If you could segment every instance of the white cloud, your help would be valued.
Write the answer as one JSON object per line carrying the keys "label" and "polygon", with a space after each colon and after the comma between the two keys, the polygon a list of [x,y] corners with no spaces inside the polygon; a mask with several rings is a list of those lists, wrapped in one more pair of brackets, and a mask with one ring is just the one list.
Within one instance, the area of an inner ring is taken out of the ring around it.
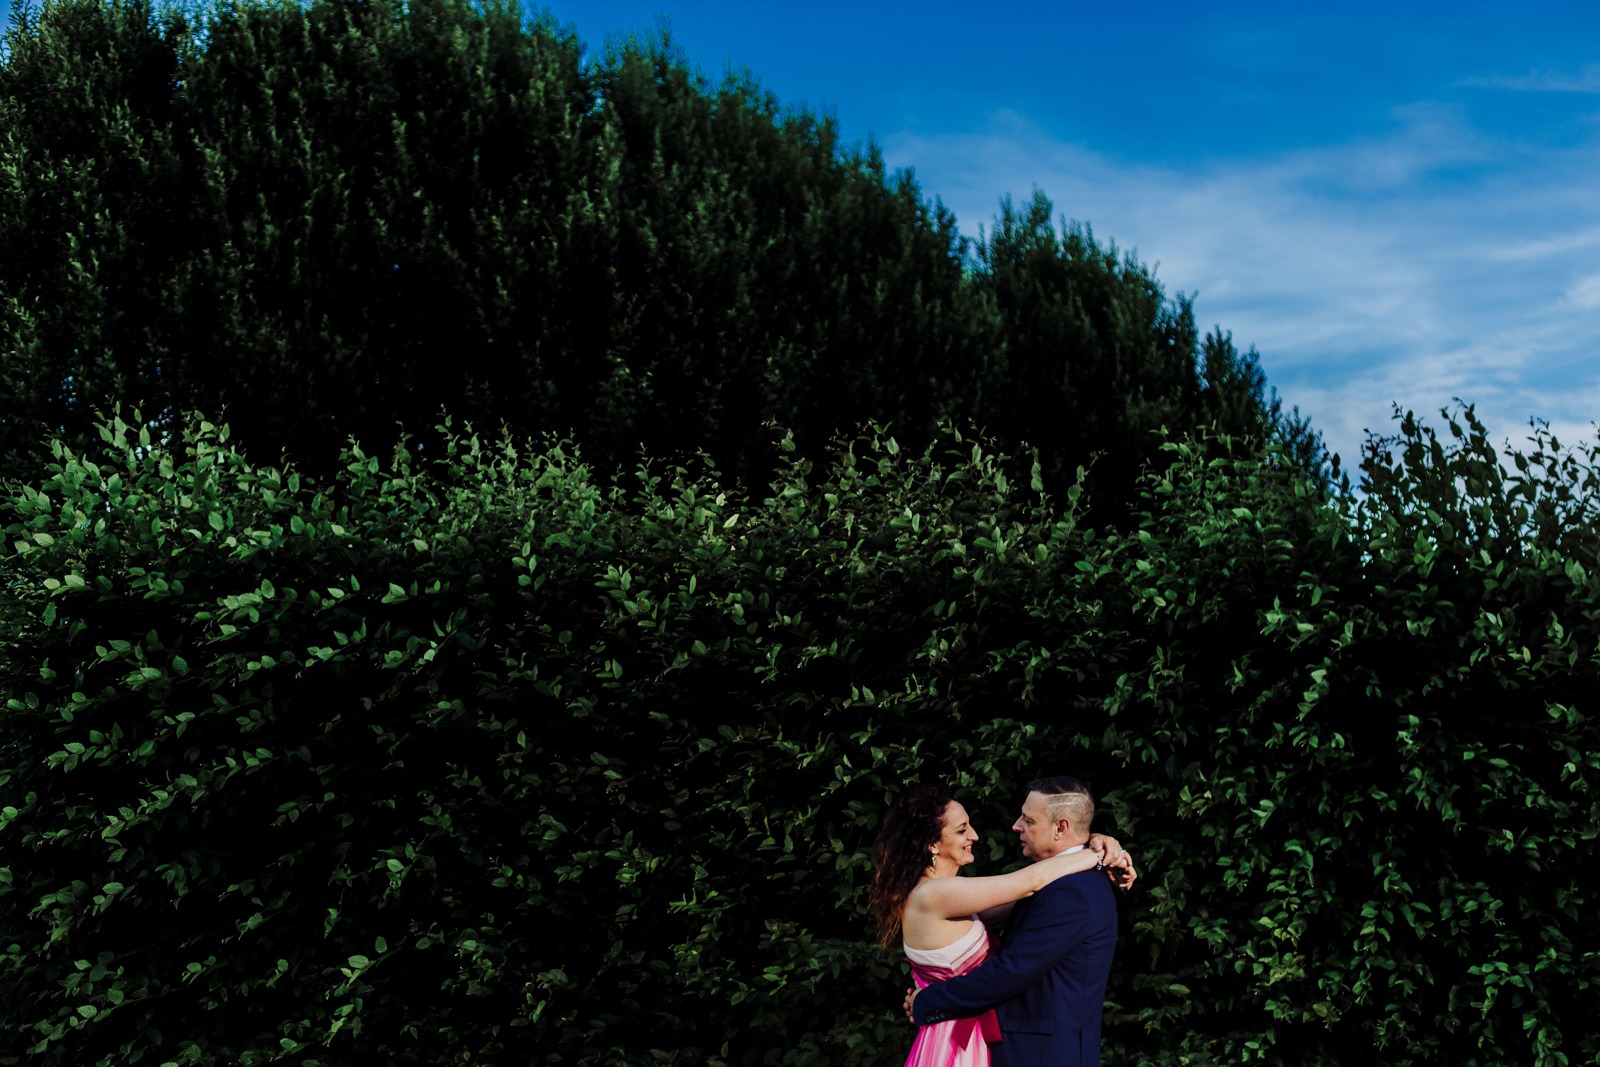
{"label": "white cloud", "polygon": [[1024,201],[1037,184],[1064,216],[1089,222],[1100,241],[1112,240],[1153,264],[1168,291],[1199,292],[1195,311],[1202,328],[1219,322],[1241,347],[1257,345],[1269,380],[1288,405],[1298,405],[1352,467],[1366,430],[1388,432],[1395,402],[1429,417],[1457,397],[1473,405],[1498,439],[1520,439],[1534,416],[1574,432],[1600,416],[1600,281],[1593,268],[1600,243],[1600,200],[1591,177],[1600,167],[1600,141],[1548,152],[1493,141],[1445,109],[1417,108],[1395,112],[1400,125],[1391,136],[1252,159],[1230,159],[1188,169],[1123,164],[1078,145],[1057,141],[1013,115],[998,116],[983,134],[888,136],[884,148],[890,164],[914,164],[925,193],[941,197],[970,235],[990,224],[1002,192]]}
{"label": "white cloud", "polygon": [[1565,296],[1568,302],[1581,310],[1600,310],[1600,274],[1592,274],[1575,281],[1566,291]]}
{"label": "white cloud", "polygon": [[1577,74],[1561,71],[1535,70],[1518,77],[1475,78],[1466,80],[1460,84],[1476,87],[1499,89],[1523,92],[1539,92],[1600,94],[1600,64],[1588,65]]}
{"label": "white cloud", "polygon": [[1570,233],[1558,233],[1548,236],[1500,245],[1489,250],[1490,256],[1509,261],[1545,258],[1588,249],[1600,246],[1600,226]]}

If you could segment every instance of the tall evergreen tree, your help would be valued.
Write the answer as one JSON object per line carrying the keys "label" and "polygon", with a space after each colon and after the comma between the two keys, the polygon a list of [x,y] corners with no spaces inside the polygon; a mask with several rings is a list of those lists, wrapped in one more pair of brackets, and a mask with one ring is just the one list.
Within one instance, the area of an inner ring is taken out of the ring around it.
{"label": "tall evergreen tree", "polygon": [[440,410],[532,439],[573,432],[601,468],[628,464],[641,447],[658,456],[705,451],[731,476],[764,481],[771,461],[773,421],[792,428],[801,449],[817,455],[833,435],[876,419],[910,442],[928,440],[941,422],[980,423],[1004,440],[1035,444],[1055,486],[1096,453],[1095,479],[1125,487],[1160,435],[1212,424],[1255,444],[1286,432],[1252,357],[1240,360],[1221,336],[1202,353],[1187,299],[1168,300],[1149,270],[1073,227],[1058,236],[1042,194],[1022,211],[1005,204],[990,242],[973,247],[907,173],[889,173],[876,149],[841,146],[833,120],[785,107],[747,75],[709,83],[662,37],[615,44],[589,60],[573,33],[502,0],[228,1],[187,12],[138,0],[51,0],[11,29],[0,80],[0,463],[22,473],[44,432],[88,440],[95,411],[112,397],[170,414],[194,408],[226,419],[257,451],[288,449],[303,468],[326,471],[351,436],[376,449],[409,431],[425,449]]}

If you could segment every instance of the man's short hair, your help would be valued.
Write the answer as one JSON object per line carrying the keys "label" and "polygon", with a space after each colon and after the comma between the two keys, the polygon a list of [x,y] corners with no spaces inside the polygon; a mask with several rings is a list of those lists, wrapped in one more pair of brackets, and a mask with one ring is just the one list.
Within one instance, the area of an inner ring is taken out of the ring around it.
{"label": "man's short hair", "polygon": [[1047,818],[1052,822],[1067,818],[1075,830],[1089,833],[1094,815],[1094,803],[1091,791],[1085,782],[1075,777],[1062,775],[1033,780],[1027,784],[1030,792],[1037,792],[1045,797]]}

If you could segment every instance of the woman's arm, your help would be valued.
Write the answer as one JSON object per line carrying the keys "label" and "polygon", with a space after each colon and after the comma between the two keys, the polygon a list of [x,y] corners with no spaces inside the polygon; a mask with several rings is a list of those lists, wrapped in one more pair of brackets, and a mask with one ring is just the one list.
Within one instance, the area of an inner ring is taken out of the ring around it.
{"label": "woman's arm", "polygon": [[913,889],[907,901],[907,913],[915,911],[942,919],[963,918],[995,906],[1009,903],[1028,897],[1058,878],[1095,867],[1100,861],[1100,854],[1086,848],[1080,851],[1043,860],[1009,874],[978,877],[945,877],[926,880]]}

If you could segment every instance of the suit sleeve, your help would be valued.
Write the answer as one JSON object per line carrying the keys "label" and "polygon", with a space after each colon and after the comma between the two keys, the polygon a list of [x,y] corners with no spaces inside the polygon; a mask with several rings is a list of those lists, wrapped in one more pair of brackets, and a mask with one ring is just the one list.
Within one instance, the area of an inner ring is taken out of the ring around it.
{"label": "suit sleeve", "polygon": [[912,1008],[918,1026],[978,1015],[1015,997],[1046,972],[1083,937],[1088,912],[1079,887],[1073,886],[1074,877],[1063,878],[1036,896],[1022,926],[1015,931],[1004,951],[966,974],[926,987],[916,996]]}

